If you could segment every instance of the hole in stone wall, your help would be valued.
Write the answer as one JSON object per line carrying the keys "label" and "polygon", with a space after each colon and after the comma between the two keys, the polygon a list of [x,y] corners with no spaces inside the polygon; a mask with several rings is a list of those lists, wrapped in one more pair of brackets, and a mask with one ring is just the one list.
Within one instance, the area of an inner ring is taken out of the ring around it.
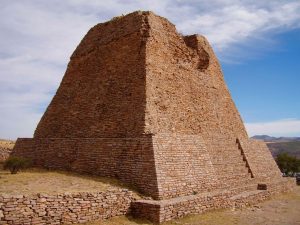
{"label": "hole in stone wall", "polygon": [[187,47],[188,47],[197,51],[198,59],[198,63],[197,68],[200,70],[205,70],[208,68],[210,61],[210,57],[206,50],[200,45],[198,40],[197,35],[192,35],[188,36],[184,36],[184,41]]}

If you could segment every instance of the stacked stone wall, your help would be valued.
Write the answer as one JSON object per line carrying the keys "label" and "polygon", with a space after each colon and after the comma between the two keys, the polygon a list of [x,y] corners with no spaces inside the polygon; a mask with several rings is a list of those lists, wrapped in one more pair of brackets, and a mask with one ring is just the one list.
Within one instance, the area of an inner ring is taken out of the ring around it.
{"label": "stacked stone wall", "polygon": [[277,165],[271,154],[271,153],[266,144],[262,141],[249,139],[250,140],[245,141],[241,141],[241,146],[249,163],[251,169],[255,178],[259,181],[269,182],[274,180],[279,179],[282,177],[280,170]]}
{"label": "stacked stone wall", "polygon": [[175,198],[168,200],[155,201],[147,200],[138,200],[133,203],[133,215],[142,218],[146,218],[156,223],[160,223],[185,216],[191,214],[198,214],[213,210],[224,208],[238,208],[253,205],[251,204],[256,204],[269,198],[273,195],[291,191],[295,186],[295,179],[285,179],[268,186],[268,190],[263,191],[261,190],[256,190],[240,193],[233,190],[227,190],[203,193],[199,194]]}
{"label": "stacked stone wall", "polygon": [[175,26],[166,20],[162,18],[150,13],[148,17],[149,29],[149,36],[146,43],[146,94],[145,131],[153,134],[166,133],[193,134],[202,136],[206,142],[215,137],[220,138],[230,137],[234,139],[238,136],[248,137],[245,128],[228,90],[225,83],[219,63],[213,51],[208,42],[203,36],[195,35],[185,37],[177,33]]}
{"label": "stacked stone wall", "polygon": [[151,136],[142,138],[98,138],[94,139],[58,138],[49,138],[19,139],[17,140],[13,154],[19,156],[30,158],[33,160],[33,165],[51,169],[58,169],[98,175],[106,177],[114,177],[132,186],[145,195],[150,195],[154,197],[158,197],[158,189],[157,184],[154,158],[152,146]]}
{"label": "stacked stone wall", "polygon": [[161,134],[153,136],[153,147],[155,158],[155,163],[157,178],[159,186],[159,199],[165,199],[180,196],[190,195],[196,193],[204,192],[218,188],[219,184],[215,170],[211,162],[210,156],[206,148],[206,146],[202,138],[197,135],[184,135],[172,134]]}
{"label": "stacked stone wall", "polygon": [[244,158],[242,152],[239,148],[238,144],[236,143],[236,139],[219,137],[214,137],[208,141],[207,149],[208,149],[212,164],[214,167],[217,175],[217,179],[220,181],[220,188],[234,188],[253,184],[255,182],[252,177],[246,162],[246,158]]}
{"label": "stacked stone wall", "polygon": [[[33,159],[34,165],[51,169],[59,169],[92,174],[107,177],[114,177],[134,187],[142,193],[150,196],[156,199],[165,199],[227,188],[234,188],[248,186],[252,187],[257,181],[251,178],[251,176],[239,150],[235,143],[231,144],[231,149],[221,141],[218,146],[219,150],[215,145],[213,153],[209,152],[203,139],[197,135],[183,135],[168,133],[151,136],[149,135],[142,138],[88,138],[84,139],[74,138],[50,138],[18,139],[13,154]],[[234,150],[236,157],[232,158]]]}
{"label": "stacked stone wall", "polygon": [[88,138],[111,137],[137,137],[142,135],[144,130],[145,94],[145,43],[144,38],[147,34],[147,30],[143,29],[145,16],[134,14],[120,19],[115,19],[109,22],[99,24],[92,28],[87,34],[76,49],[72,56],[63,79],[60,86],[37,127],[34,136],[38,138]]}
{"label": "stacked stone wall", "polygon": [[130,191],[126,189],[112,189],[104,192],[92,193],[60,194],[54,195],[38,194],[30,196],[18,195],[14,195],[12,196],[0,194],[0,224],[7,224],[11,225],[36,224],[36,225],[43,224],[63,224],[82,223],[95,220],[104,219],[116,216],[123,215],[130,213],[131,202],[135,200],[134,194]]}
{"label": "stacked stone wall", "polygon": [[[218,140],[220,144],[208,147],[199,135],[181,135],[168,133],[140,138],[114,138],[78,139],[74,138],[32,139],[18,139],[15,150],[13,154],[33,159],[34,165],[54,169],[59,169],[92,174],[108,177],[114,177],[134,187],[142,193],[157,199],[166,199],[181,196],[192,195],[196,193],[225,189],[248,190],[255,190],[258,182],[266,182],[276,180],[281,177],[276,164],[270,160],[271,155],[262,143],[255,143],[254,148],[250,150],[248,141],[247,159],[251,162],[247,167],[237,143],[231,143],[227,140]],[[249,169],[253,170],[254,178],[252,178]],[[210,151],[207,149],[215,149]]]}
{"label": "stacked stone wall", "polygon": [[[207,40],[203,37],[199,35],[185,36],[178,34],[174,25],[163,19],[152,14],[148,15],[149,30],[150,30],[146,45],[146,95],[145,132],[158,136],[164,133],[172,133],[175,135],[198,135],[205,144],[206,151],[200,151],[204,158],[208,155],[210,159],[215,175],[210,177],[210,181],[206,184],[211,185],[210,189],[214,191],[216,182],[212,182],[215,177],[218,181],[217,184],[218,188],[231,188],[251,184],[253,180],[245,161],[236,143],[237,136],[246,141],[248,137],[244,126],[240,116],[233,102],[223,77],[220,65],[214,53]],[[187,190],[198,189],[191,185],[186,187]],[[165,155],[167,151],[173,152],[166,147]],[[177,182],[174,186],[180,186]],[[204,165],[203,171],[207,170]],[[203,180],[207,181],[204,175]]]}
{"label": "stacked stone wall", "polygon": [[51,169],[58,169],[93,174],[106,177],[114,177],[134,187],[145,195],[149,195],[155,199],[169,198],[193,194],[215,189],[219,187],[216,174],[204,142],[199,135],[191,135],[160,134],[153,136],[146,136],[143,138],[88,138],[84,139],[70,138],[50,138],[18,139],[13,154],[33,159],[34,165]]}

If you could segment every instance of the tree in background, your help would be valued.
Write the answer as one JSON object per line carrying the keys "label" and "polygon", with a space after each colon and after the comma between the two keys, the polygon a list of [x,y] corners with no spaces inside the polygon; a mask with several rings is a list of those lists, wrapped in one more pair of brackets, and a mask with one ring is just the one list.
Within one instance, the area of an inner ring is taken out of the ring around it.
{"label": "tree in background", "polygon": [[278,155],[276,159],[277,164],[281,171],[283,173],[290,176],[294,176],[294,174],[300,172],[300,159],[297,159],[296,157],[288,155],[287,153],[282,153]]}

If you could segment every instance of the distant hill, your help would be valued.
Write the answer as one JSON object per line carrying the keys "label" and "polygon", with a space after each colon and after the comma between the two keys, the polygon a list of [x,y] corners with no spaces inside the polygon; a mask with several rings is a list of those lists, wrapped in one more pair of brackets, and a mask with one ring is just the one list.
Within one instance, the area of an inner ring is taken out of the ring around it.
{"label": "distant hill", "polygon": [[300,159],[300,137],[274,137],[266,135],[256,135],[250,138],[255,139],[265,141],[272,154],[274,158],[276,158],[278,154],[284,153],[288,153],[290,155],[295,156]]}
{"label": "distant hill", "polygon": [[287,142],[296,141],[300,141],[300,137],[274,137],[266,135],[256,135],[250,138],[260,140],[262,140],[266,142]]}
{"label": "distant hill", "polygon": [[300,141],[292,141],[290,142],[279,142],[267,143],[267,145],[269,148],[273,156],[274,157],[275,157],[279,154],[284,153],[286,153],[290,155],[295,156],[300,159]]}

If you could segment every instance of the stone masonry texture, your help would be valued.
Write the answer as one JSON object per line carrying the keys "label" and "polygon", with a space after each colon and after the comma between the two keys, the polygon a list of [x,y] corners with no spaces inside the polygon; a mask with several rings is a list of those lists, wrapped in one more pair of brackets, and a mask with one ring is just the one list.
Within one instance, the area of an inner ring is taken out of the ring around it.
{"label": "stone masonry texture", "polygon": [[[246,191],[257,191],[258,184],[264,185],[271,182],[282,185],[291,183],[285,182],[265,143],[249,139],[242,120],[226,86],[220,65],[210,45],[204,36],[198,35],[183,36],[177,32],[175,26],[165,19],[150,12],[138,11],[94,26],[85,36],[72,55],[61,84],[36,129],[33,138],[18,138],[13,153],[15,155],[31,158],[36,166],[96,174],[100,176],[115,177],[130,185],[134,185],[139,192],[157,201],[178,198],[206,193],[224,192],[224,190],[236,190],[229,193],[241,194]],[[176,217],[171,216],[163,220]],[[163,219],[156,219],[159,223]]]}
{"label": "stone masonry texture", "polygon": [[53,195],[37,194],[32,196],[16,195],[11,196],[7,195],[0,195],[0,224],[6,225],[33,224],[39,225],[48,224],[63,224],[82,223],[94,220],[105,219],[115,216],[124,215],[128,214],[130,211],[131,202],[135,199],[133,193],[126,189],[112,189],[104,192],[92,193],[69,193]]}

